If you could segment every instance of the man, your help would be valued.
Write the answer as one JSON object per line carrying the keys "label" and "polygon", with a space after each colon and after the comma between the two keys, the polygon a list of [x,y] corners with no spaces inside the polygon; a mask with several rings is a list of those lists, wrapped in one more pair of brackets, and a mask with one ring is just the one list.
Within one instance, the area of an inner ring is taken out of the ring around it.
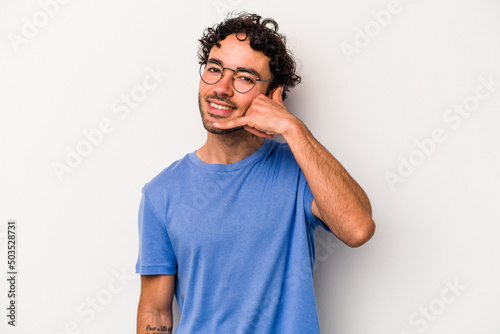
{"label": "man", "polygon": [[[295,73],[295,63],[285,46],[285,37],[277,32],[278,26],[275,21],[244,13],[205,31],[199,53],[200,61],[199,108],[208,139],[202,147],[169,166],[144,187],[139,216],[140,250],[136,271],[141,274],[141,293],[138,310],[137,333],[170,333],[172,329],[172,301],[175,294],[181,313],[176,333],[320,333],[313,285],[314,245],[314,230],[319,225],[330,231],[352,248],[360,246],[372,237],[375,227],[368,198],[364,192],[332,155],[316,141],[302,122],[287,111],[283,102],[289,89],[301,81]],[[288,144],[278,143],[270,138],[281,134]]]}

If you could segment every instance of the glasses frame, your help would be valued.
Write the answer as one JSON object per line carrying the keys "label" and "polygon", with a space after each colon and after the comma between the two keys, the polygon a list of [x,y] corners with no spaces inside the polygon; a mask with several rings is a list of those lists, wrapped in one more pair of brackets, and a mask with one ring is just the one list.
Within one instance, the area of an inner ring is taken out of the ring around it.
{"label": "glasses frame", "polygon": [[217,81],[213,83],[209,83],[207,82],[203,79],[203,75],[204,71],[202,71],[202,68],[207,65],[209,64],[205,62],[200,62],[199,73],[201,80],[205,83],[209,85],[214,85],[218,83],[223,77],[224,76],[224,72],[226,69],[232,71],[233,71],[233,73],[231,77],[232,79],[231,81],[233,89],[239,93],[244,94],[250,92],[256,85],[258,81],[265,82],[273,82],[273,80],[265,80],[258,78],[257,74],[253,72],[249,71],[243,71],[253,74],[256,78],[256,80],[253,86],[249,90],[242,92],[237,89],[236,88],[234,84],[235,80],[234,79],[234,75],[237,71],[241,71],[240,70],[236,70],[226,67],[221,66],[220,64],[214,63],[214,64],[219,66],[222,68],[222,72],[220,77]]}

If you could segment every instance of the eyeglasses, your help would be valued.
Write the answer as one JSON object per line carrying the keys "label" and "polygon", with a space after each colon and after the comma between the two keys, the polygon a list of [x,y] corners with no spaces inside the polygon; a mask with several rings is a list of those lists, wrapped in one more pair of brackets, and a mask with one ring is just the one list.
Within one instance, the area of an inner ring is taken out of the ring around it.
{"label": "eyeglasses", "polygon": [[252,90],[256,86],[257,81],[268,82],[272,82],[272,80],[263,80],[258,78],[257,75],[250,70],[234,70],[229,68],[223,67],[219,64],[211,62],[207,64],[203,63],[200,64],[199,74],[203,82],[207,84],[211,85],[215,84],[221,80],[226,69],[234,72],[232,76],[232,85],[235,90],[240,93],[246,93]]}

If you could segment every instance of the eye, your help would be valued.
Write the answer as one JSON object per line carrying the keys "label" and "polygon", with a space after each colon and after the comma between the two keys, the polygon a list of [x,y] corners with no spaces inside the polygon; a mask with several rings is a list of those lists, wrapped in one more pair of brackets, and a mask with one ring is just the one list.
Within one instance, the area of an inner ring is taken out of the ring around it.
{"label": "eye", "polygon": [[255,77],[248,73],[242,73],[238,72],[235,76],[235,79],[242,82],[243,83],[249,84],[253,84],[256,80]]}
{"label": "eye", "polygon": [[221,68],[215,65],[207,65],[206,70],[207,71],[211,73],[219,73],[221,72]]}

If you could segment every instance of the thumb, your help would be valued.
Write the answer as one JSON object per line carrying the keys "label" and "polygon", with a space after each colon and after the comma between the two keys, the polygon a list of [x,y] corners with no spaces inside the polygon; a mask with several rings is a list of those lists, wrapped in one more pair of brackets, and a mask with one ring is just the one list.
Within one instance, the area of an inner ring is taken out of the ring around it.
{"label": "thumb", "polygon": [[273,91],[272,95],[272,99],[280,102],[283,103],[282,92],[283,92],[283,88],[284,87],[280,86]]}

